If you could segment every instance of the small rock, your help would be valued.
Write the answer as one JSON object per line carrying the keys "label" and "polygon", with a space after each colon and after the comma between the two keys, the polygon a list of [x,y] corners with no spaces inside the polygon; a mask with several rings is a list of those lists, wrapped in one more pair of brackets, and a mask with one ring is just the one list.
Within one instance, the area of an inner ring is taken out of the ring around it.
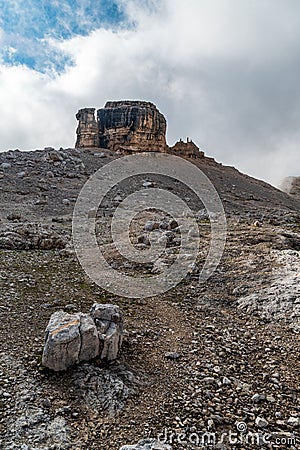
{"label": "small rock", "polygon": [[279,379],[280,378],[280,374],[277,372],[276,372],[271,375],[273,379],[274,378]]}
{"label": "small rock", "polygon": [[72,312],[75,311],[77,311],[78,308],[77,305],[73,304],[68,304],[64,306],[64,310]]}
{"label": "small rock", "polygon": [[199,210],[196,215],[197,219],[200,220],[205,220],[209,219],[209,215],[206,209],[204,208],[200,210]]}
{"label": "small rock", "polygon": [[48,156],[49,160],[53,162],[59,162],[63,161],[63,157],[61,153],[60,152],[50,148],[47,150],[50,150]]}
{"label": "small rock", "polygon": [[262,417],[258,416],[255,420],[255,424],[260,428],[264,428],[268,426],[269,424],[267,420]]}
{"label": "small rock", "polygon": [[298,427],[300,423],[299,418],[291,416],[291,418],[290,416],[287,422],[288,425],[294,427]]}
{"label": "small rock", "polygon": [[3,163],[2,162],[1,167],[2,170],[6,170],[10,168],[11,168],[11,164],[9,163]]}
{"label": "small rock", "polygon": [[95,218],[97,213],[97,209],[94,207],[95,208],[91,208],[88,212],[88,218]]}
{"label": "small rock", "polygon": [[51,406],[51,402],[49,398],[47,397],[43,399],[42,402],[42,406],[46,408],[50,408]]}
{"label": "small rock", "polygon": [[214,384],[215,382],[215,378],[211,377],[206,377],[202,379],[202,383],[207,384]]}
{"label": "small rock", "polygon": [[10,221],[20,221],[22,218],[21,214],[17,213],[12,213],[8,215],[7,218]]}
{"label": "small rock", "polygon": [[159,223],[154,221],[150,221],[146,222],[146,223],[144,227],[144,230],[150,232],[154,230],[159,228]]}
{"label": "small rock", "polygon": [[144,181],[142,186],[145,188],[149,188],[154,187],[154,183],[150,181]]}
{"label": "small rock", "polygon": [[231,384],[231,380],[226,377],[223,377],[222,381],[223,385],[230,385]]}
{"label": "small rock", "polygon": [[259,403],[265,400],[266,398],[267,397],[263,394],[259,394],[257,393],[253,395],[251,399],[253,402],[258,403]]}
{"label": "small rock", "polygon": [[173,360],[179,359],[182,356],[179,353],[175,352],[166,352],[164,356],[166,359]]}
{"label": "small rock", "polygon": [[159,228],[163,230],[167,230],[168,228],[169,223],[168,222],[167,220],[163,220],[159,225]]}
{"label": "small rock", "polygon": [[143,235],[139,235],[137,238],[138,243],[143,244],[147,246],[150,246],[150,242],[149,237],[145,234],[141,234]]}
{"label": "small rock", "polygon": [[175,219],[171,219],[169,223],[169,229],[174,229],[178,227],[178,223]]}
{"label": "small rock", "polygon": [[11,394],[7,393],[8,392],[3,392],[3,394],[2,394],[4,398],[11,398]]}

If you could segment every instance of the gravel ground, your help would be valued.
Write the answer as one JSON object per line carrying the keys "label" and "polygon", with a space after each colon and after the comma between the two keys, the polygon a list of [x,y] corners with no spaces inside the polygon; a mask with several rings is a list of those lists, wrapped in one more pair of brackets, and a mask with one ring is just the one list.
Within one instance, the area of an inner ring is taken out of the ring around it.
{"label": "gravel ground", "polygon": [[[133,445],[144,439],[159,439],[175,450],[217,449],[300,449],[299,310],[299,272],[300,236],[299,203],[270,186],[210,160],[203,160],[203,169],[216,185],[224,203],[228,220],[227,244],[221,263],[206,284],[199,284],[197,270],[189,274],[177,287],[158,297],[130,300],[107,293],[87,278],[72,251],[70,240],[72,210],[80,188],[89,175],[114,156],[68,149],[63,151],[11,152],[0,155],[1,172],[0,205],[0,278],[1,287],[0,368],[0,448],[6,450],[118,450],[125,445]],[[52,313],[57,310],[88,312],[94,302],[118,304],[123,312],[126,332],[119,360],[108,366],[97,360],[74,367],[63,373],[54,373],[42,367],[41,360],[45,328]],[[97,220],[98,239],[116,268],[138,275],[142,272],[151,276],[153,267],[125,264],[109,246],[109,217],[112,206],[108,200]],[[201,238],[199,268],[204,260],[210,235],[207,220],[198,220]],[[137,449],[148,450],[154,441],[146,441]],[[136,189],[144,181],[138,179]],[[182,190],[183,199],[188,194]]]}
{"label": "gravel ground", "polygon": [[[0,382],[1,410],[0,429],[3,449],[117,449],[123,445],[136,443],[142,438],[162,436],[175,449],[193,449],[202,447],[192,445],[198,435],[200,443],[204,432],[214,433],[218,440],[222,433],[237,433],[237,426],[244,426],[256,436],[272,435],[273,445],[265,444],[260,448],[286,448],[286,444],[276,444],[275,440],[297,439],[289,448],[299,448],[299,422],[300,414],[299,391],[299,333],[283,320],[270,320],[263,315],[245,313],[236,306],[242,293],[252,293],[254,282],[258,292],[276,284],[276,270],[280,275],[279,262],[274,257],[268,236],[273,235],[274,246],[279,245],[274,228],[259,228],[233,223],[229,227],[227,247],[221,264],[211,280],[200,286],[195,278],[187,279],[176,288],[161,297],[138,300],[117,298],[102,291],[85,277],[74,257],[63,257],[59,251],[16,251],[4,250],[0,252],[1,266],[0,274],[2,282]],[[77,367],[65,373],[56,374],[41,368],[41,356],[44,330],[52,312],[59,309],[87,311],[95,301],[116,303],[122,308],[125,318],[126,334],[121,359],[108,368],[97,361]],[[248,442],[222,448],[258,448]],[[180,433],[186,433],[186,442],[180,445]],[[285,255],[289,250],[274,250],[279,255]],[[267,242],[261,242],[263,236]]]}

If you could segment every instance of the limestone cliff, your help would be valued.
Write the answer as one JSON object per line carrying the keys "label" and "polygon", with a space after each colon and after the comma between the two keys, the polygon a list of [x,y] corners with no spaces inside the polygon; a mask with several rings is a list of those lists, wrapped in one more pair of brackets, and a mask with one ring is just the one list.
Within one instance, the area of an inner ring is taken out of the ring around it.
{"label": "limestone cliff", "polygon": [[76,117],[79,122],[77,130],[77,136],[76,147],[100,147],[122,152],[153,151],[167,151],[166,136],[166,120],[153,103],[142,101],[111,101],[106,103],[105,107],[97,110],[97,121],[95,118],[95,108],[85,108],[78,111]]}
{"label": "limestone cliff", "polygon": [[163,152],[167,150],[166,139],[166,120],[153,103],[141,101],[118,101],[114,102],[107,102],[104,108],[98,110],[97,115],[99,130],[99,140],[100,146],[115,151],[161,151]]}
{"label": "limestone cliff", "polygon": [[193,141],[188,138],[186,143],[180,139],[174,146],[169,147],[166,142],[166,133],[167,123],[164,116],[153,103],[144,101],[135,101],[126,100],[122,101],[108,101],[103,108],[97,110],[97,114],[95,118],[95,108],[86,108],[80,109],[76,115],[78,122],[76,148],[91,148],[98,147],[121,153],[152,152],[166,152],[185,157],[192,158],[203,158],[204,155]]}

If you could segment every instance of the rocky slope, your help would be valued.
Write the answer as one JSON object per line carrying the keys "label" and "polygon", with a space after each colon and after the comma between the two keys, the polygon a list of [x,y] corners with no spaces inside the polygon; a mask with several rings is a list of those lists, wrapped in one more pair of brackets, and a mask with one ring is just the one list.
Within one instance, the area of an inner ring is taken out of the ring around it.
{"label": "rocky slope", "polygon": [[[207,158],[191,159],[211,180],[221,196],[227,214],[228,228],[226,248],[219,267],[207,282],[199,285],[197,270],[192,271],[177,287],[158,297],[131,300],[108,293],[89,280],[78,263],[71,246],[71,224],[73,208],[80,189],[93,172],[118,156],[110,150],[48,149],[31,152],[12,151],[0,154],[0,279],[1,283],[0,372],[0,448],[30,450],[70,449],[75,450],[118,450],[125,445],[144,450],[158,447],[154,440],[161,439],[161,448],[192,450],[208,448],[231,449],[230,433],[235,433],[240,440],[234,444],[237,449],[256,449],[259,445],[248,437],[259,438],[262,448],[299,448],[300,405],[299,400],[299,307],[300,202],[267,184]],[[73,312],[88,311],[95,302],[117,304],[124,313],[125,337],[120,359],[110,366],[97,359],[71,368],[67,372],[55,373],[43,368],[41,364],[45,328],[53,311]],[[149,174],[119,186],[101,207],[96,218],[99,245],[109,245],[110,216],[122,198],[135,189],[146,189],[151,184],[178,193],[198,214],[203,208],[185,187],[169,179]],[[203,262],[210,238],[210,226],[204,213],[197,216],[201,239],[199,265]],[[121,270],[151,275],[153,267],[139,264],[128,266],[111,252],[112,263]],[[210,432],[216,441],[210,446],[201,439]],[[176,246],[178,230],[173,228],[170,249]],[[141,226],[143,234],[149,217],[141,217]]]}
{"label": "rocky slope", "polygon": [[[10,222],[19,223],[25,220],[38,222],[51,221],[54,228],[56,224],[70,217],[76,199],[81,188],[90,175],[99,168],[118,157],[115,153],[102,149],[66,149],[56,150],[50,148],[29,152],[12,151],[0,153],[1,207],[0,211],[2,223]],[[288,195],[268,184],[241,173],[233,167],[224,166],[211,158],[203,157],[190,160],[205,173],[215,186],[223,202],[227,213],[255,219],[264,219],[278,221],[289,221],[289,217],[297,214],[300,208],[300,201]],[[185,194],[180,186],[176,186],[180,193]],[[22,218],[12,217],[20,214]],[[171,189],[173,180],[169,180]]]}

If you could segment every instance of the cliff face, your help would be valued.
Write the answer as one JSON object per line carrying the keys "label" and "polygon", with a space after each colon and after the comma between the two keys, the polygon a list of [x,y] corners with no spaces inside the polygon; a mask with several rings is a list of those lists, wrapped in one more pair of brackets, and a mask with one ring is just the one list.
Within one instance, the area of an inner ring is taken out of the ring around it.
{"label": "cliff face", "polygon": [[121,153],[152,152],[168,152],[180,156],[191,158],[203,158],[204,154],[193,141],[188,138],[186,143],[180,139],[173,147],[168,147],[166,140],[166,133],[167,123],[164,116],[153,103],[144,101],[132,101],[110,101],[105,104],[105,107],[97,110],[97,118],[95,118],[95,108],[84,108],[79,110],[76,117],[79,122],[76,132],[77,134],[76,148],[89,148],[98,147]]}
{"label": "cliff face", "polygon": [[153,103],[141,101],[116,101],[112,102],[107,102],[105,106],[97,111],[97,121],[94,116],[95,108],[87,108],[79,110],[76,117],[79,122],[77,130],[77,136],[76,147],[101,147],[116,151],[127,152],[150,151],[167,151],[166,136],[166,120]]}
{"label": "cliff face", "polygon": [[98,110],[97,115],[99,127],[100,146],[106,148],[116,151],[120,150],[135,151],[166,151],[167,147],[166,142],[166,120],[153,103],[140,101],[120,101],[118,102],[107,102],[104,108]]}

